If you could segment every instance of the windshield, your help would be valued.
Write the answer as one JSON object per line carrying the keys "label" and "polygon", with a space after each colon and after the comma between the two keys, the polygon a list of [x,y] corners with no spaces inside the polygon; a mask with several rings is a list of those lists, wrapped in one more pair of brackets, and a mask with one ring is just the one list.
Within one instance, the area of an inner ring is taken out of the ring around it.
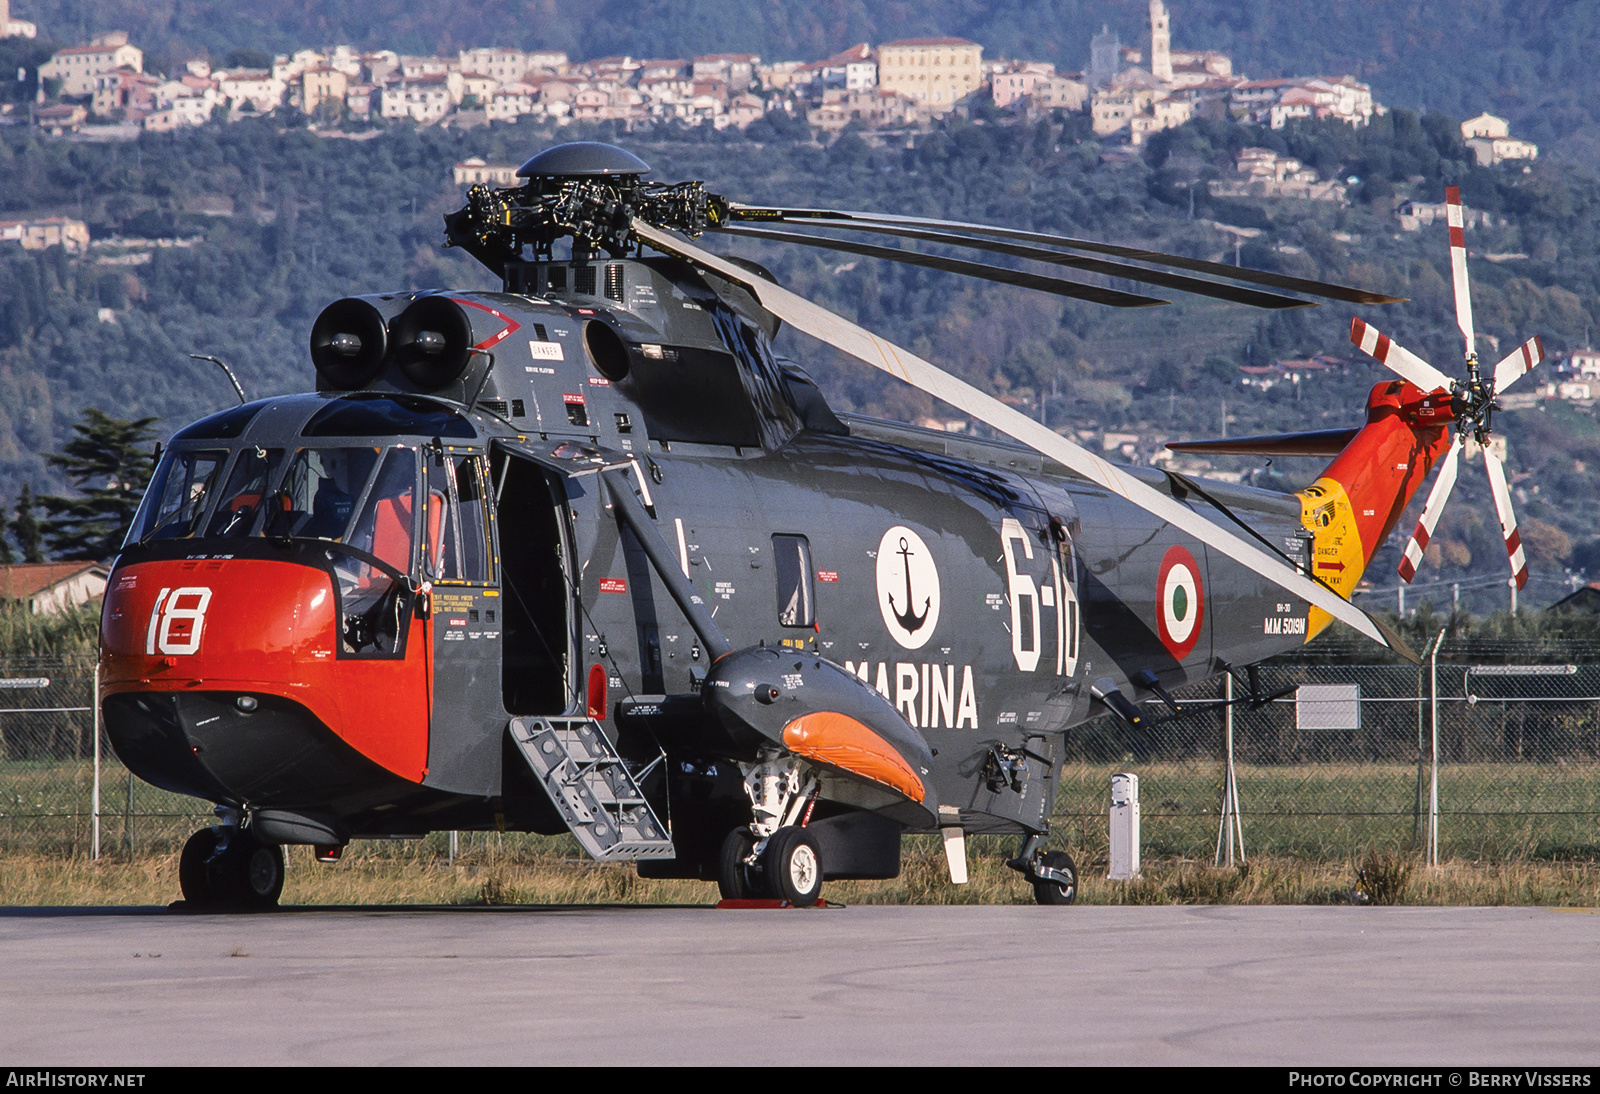
{"label": "windshield", "polygon": [[373,555],[404,573],[411,572],[416,534],[414,524],[418,469],[416,449],[405,446],[310,447],[293,450],[247,446],[231,454],[225,450],[170,450],[158,470],[135,527],[135,541],[197,537],[296,537],[340,542]]}
{"label": "windshield", "polygon": [[207,536],[242,537],[250,534],[266,497],[268,487],[283,459],[284,449],[249,448],[240,452],[207,528]]}
{"label": "windshield", "polygon": [[381,448],[361,447],[355,448],[302,449],[296,455],[277,491],[266,522],[265,535],[342,540],[353,518],[358,501],[377,464]]}
{"label": "windshield", "polygon": [[[191,451],[168,453],[147,497],[144,515],[137,529],[139,540],[181,538],[194,535],[198,530],[209,499],[213,483],[227,455],[226,451]],[[155,499],[155,505],[149,505],[149,499]]]}

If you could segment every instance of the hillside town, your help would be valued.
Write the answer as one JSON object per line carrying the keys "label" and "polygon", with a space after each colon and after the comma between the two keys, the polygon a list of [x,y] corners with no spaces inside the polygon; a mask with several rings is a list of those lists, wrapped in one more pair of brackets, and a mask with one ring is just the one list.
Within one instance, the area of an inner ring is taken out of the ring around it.
{"label": "hillside town", "polygon": [[[109,31],[58,51],[38,69],[35,99],[24,116],[15,109],[5,122],[30,124],[50,135],[113,139],[262,115],[297,114],[321,129],[358,126],[379,120],[468,127],[529,120],[559,125],[610,121],[630,131],[659,124],[744,129],[777,111],[825,135],[853,125],[866,130],[918,129],[951,114],[991,110],[1027,119],[1057,112],[1086,115],[1099,139],[1138,147],[1152,134],[1198,117],[1228,118],[1280,128],[1295,118],[1333,118],[1359,127],[1384,110],[1367,86],[1348,74],[1251,80],[1224,53],[1173,48],[1171,17],[1162,0],[1150,0],[1146,32],[1137,46],[1126,46],[1106,27],[1087,44],[1088,66],[1068,73],[1048,61],[985,57],[983,44],[953,37],[917,38],[854,46],[830,57],[809,61],[768,59],[752,54],[712,54],[689,58],[607,57],[578,61],[559,51],[472,47],[450,56],[415,56],[343,46],[250,58],[254,64],[227,66],[201,56],[166,74],[146,70],[144,52],[123,32]],[[1490,119],[1474,137],[1488,142],[1484,156],[1536,155]],[[9,17],[9,0],[0,0],[0,24],[8,35],[37,35],[37,27]]]}
{"label": "hillside town", "polygon": [[[385,124],[471,128],[527,122],[558,128],[580,123],[609,123],[635,133],[658,126],[744,130],[772,115],[825,141],[848,127],[879,136],[920,131],[954,115],[1003,123],[1078,116],[1098,141],[1107,160],[1132,154],[1154,134],[1197,118],[1226,119],[1280,130],[1295,119],[1329,119],[1360,128],[1387,111],[1367,86],[1349,75],[1249,79],[1220,51],[1174,49],[1171,15],[1162,0],[1149,0],[1145,35],[1130,47],[1106,26],[1087,43],[1088,65],[1083,71],[1061,72],[1051,62],[985,57],[982,44],[954,37],[918,38],[855,46],[819,61],[769,60],[753,54],[718,53],[688,58],[608,57],[576,62],[564,52],[495,47],[464,49],[451,56],[416,56],[342,46],[251,58],[259,64],[226,66],[193,57],[171,74],[146,71],[144,53],[124,32],[109,31],[55,52],[39,69],[34,102],[0,116],[0,124],[29,125],[44,136],[73,140],[116,140],[272,115],[329,136],[376,135]],[[1246,147],[1235,156],[1235,175],[1207,181],[1211,197],[1348,203],[1346,179],[1323,178],[1299,161],[1268,149]],[[99,261],[135,265],[150,261],[151,245],[189,247],[197,240],[91,241],[87,224],[70,216],[0,221],[0,241],[34,251],[59,246],[71,254],[112,247]],[[1461,123],[1462,139],[1482,166],[1532,161],[1538,146],[1511,136],[1507,121],[1485,113]],[[1586,359],[1564,363],[1535,397],[1589,403],[1600,396],[1600,365]],[[454,165],[454,184],[516,186],[516,166],[470,158]],[[1265,390],[1323,365],[1290,361],[1245,371],[1241,384]],[[1444,216],[1443,204],[1405,201],[1394,210],[1400,231],[1418,231]],[[0,0],[0,37],[37,37],[35,24],[11,17],[8,0]],[[1469,228],[1487,222],[1487,213],[1468,209]]]}

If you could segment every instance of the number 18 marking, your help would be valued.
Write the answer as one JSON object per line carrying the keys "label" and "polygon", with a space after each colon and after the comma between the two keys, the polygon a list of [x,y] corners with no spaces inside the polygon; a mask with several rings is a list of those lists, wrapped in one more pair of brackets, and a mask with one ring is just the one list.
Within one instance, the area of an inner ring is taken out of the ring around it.
{"label": "number 18 marking", "polygon": [[[174,590],[169,587],[161,590],[152,609],[147,632],[147,654],[192,655],[198,652],[206,612],[213,592],[209,587],[182,587]],[[186,597],[197,601],[186,607],[180,604]]]}

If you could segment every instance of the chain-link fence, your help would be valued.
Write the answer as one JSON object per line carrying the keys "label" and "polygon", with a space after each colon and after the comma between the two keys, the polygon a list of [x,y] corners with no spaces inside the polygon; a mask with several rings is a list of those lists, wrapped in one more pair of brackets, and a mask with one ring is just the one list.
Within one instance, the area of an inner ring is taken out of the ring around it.
{"label": "chain-link fence", "polygon": [[69,855],[163,851],[179,846],[189,834],[211,820],[209,803],[163,791],[135,778],[116,760],[94,713],[95,681],[92,666],[57,662],[15,661],[0,663],[0,851],[24,850]]}
{"label": "chain-link fence", "polygon": [[[1070,736],[1056,818],[1087,847],[1104,846],[1111,774],[1124,770],[1138,775],[1145,853],[1205,857],[1225,853],[1229,829],[1244,852],[1341,859],[1368,848],[1410,848],[1446,857],[1487,859],[1593,857],[1600,849],[1600,665],[1460,663],[1445,648],[1434,662],[1418,666],[1288,663],[1261,665],[1253,697],[1246,679],[1233,682],[1231,709],[1221,706],[1226,686],[1212,681],[1179,697],[1190,713],[1164,721],[1161,707],[1146,708],[1155,724],[1138,734],[1104,718]],[[1237,817],[1223,817],[1231,775]]]}
{"label": "chain-link fence", "polygon": [[[1244,678],[1234,684],[1231,720],[1220,703],[1225,689],[1213,681],[1177,697],[1186,713],[1166,721],[1161,706],[1147,706],[1153,726],[1137,733],[1106,717],[1071,732],[1054,819],[1068,845],[1091,850],[1105,847],[1110,778],[1123,770],[1139,775],[1145,854],[1208,858],[1218,851],[1230,762],[1238,815],[1228,823],[1248,854],[1269,853],[1322,859],[1344,858],[1370,847],[1436,848],[1439,856],[1495,859],[1600,855],[1600,664],[1517,664],[1513,655],[1456,660],[1447,646],[1433,666],[1282,663],[1261,666],[1253,698]],[[71,664],[10,662],[0,668],[0,849],[84,855],[172,850],[211,818],[209,803],[159,790],[128,775],[101,734],[97,759],[93,669]]]}

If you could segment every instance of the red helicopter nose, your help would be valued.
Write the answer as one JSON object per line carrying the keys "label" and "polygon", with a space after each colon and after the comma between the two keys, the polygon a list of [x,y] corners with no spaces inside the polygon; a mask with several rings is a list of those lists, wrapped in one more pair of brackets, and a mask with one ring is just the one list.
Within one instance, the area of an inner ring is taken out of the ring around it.
{"label": "red helicopter nose", "polygon": [[381,766],[407,779],[420,782],[426,771],[430,697],[426,684],[424,621],[407,614],[412,633],[402,647],[404,656],[354,657],[342,648],[337,597],[329,572],[294,562],[257,559],[154,560],[118,568],[106,593],[102,622],[101,699],[114,745],[118,736],[111,698],[129,693],[176,695],[217,694],[280,697],[304,709],[306,715]]}

